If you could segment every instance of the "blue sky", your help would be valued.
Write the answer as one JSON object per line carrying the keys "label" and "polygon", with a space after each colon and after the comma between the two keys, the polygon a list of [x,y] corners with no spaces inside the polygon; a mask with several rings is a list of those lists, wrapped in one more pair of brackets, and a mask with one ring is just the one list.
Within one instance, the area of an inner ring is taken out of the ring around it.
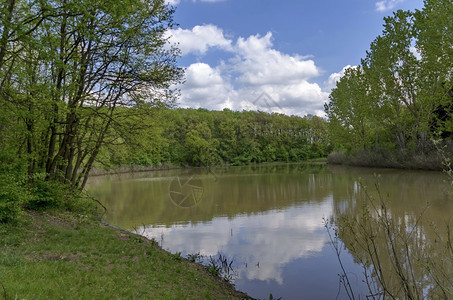
{"label": "blue sky", "polygon": [[[359,64],[370,44],[382,30],[383,18],[398,9],[409,10],[422,9],[423,0],[229,0],[166,0],[176,7],[175,20],[180,26],[170,32],[172,43],[177,43],[182,51],[182,56],[179,61],[180,65],[186,68],[186,83],[177,88],[181,88],[180,107],[199,107],[218,110],[225,108],[236,110],[258,110],[299,115],[313,114],[323,116],[323,104],[328,101],[328,94],[342,73],[344,67]],[[264,92],[267,102],[260,98]]]}

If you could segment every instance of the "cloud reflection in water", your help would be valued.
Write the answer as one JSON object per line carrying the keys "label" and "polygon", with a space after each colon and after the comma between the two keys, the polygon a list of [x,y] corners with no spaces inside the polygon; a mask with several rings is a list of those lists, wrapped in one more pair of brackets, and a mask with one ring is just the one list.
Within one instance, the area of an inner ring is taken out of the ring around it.
{"label": "cloud reflection in water", "polygon": [[306,202],[280,210],[273,210],[258,214],[238,215],[232,218],[218,217],[209,222],[184,225],[176,224],[168,228],[164,226],[154,225],[138,229],[138,233],[144,231],[144,235],[157,241],[162,241],[162,247],[173,252],[180,252],[186,255],[190,254],[199,253],[206,256],[215,255],[219,252],[234,260],[238,277],[250,280],[275,281],[279,284],[283,283],[283,270],[285,265],[297,259],[311,257],[321,252],[328,239],[322,223],[322,217],[330,217],[333,212],[333,199],[329,197],[320,202]]}

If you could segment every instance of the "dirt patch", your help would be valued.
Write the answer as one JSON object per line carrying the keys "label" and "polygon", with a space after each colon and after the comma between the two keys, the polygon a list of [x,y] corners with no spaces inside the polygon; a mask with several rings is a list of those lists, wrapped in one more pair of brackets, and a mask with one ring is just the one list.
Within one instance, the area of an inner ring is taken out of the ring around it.
{"label": "dirt patch", "polygon": [[129,241],[130,239],[130,235],[125,233],[116,233],[114,234],[113,235],[113,236],[120,240],[125,241]]}
{"label": "dirt patch", "polygon": [[[146,238],[146,237],[121,229],[120,228],[119,232],[116,232],[111,235],[118,239],[124,241],[132,242],[141,244],[150,245],[148,244],[156,245],[155,241]],[[110,226],[105,226],[108,227],[113,228]]]}
{"label": "dirt patch", "polygon": [[26,260],[38,262],[43,261],[67,261],[69,262],[79,260],[81,256],[80,254],[71,254],[65,255],[67,254],[51,253],[43,253],[45,254],[33,255],[27,255],[24,257]]}
{"label": "dirt patch", "polygon": [[28,215],[32,218],[33,224],[36,228],[42,228],[44,224],[49,224],[55,227],[68,227],[73,228],[77,226],[79,222],[74,216],[68,213],[61,213],[58,215],[54,215],[47,212],[27,211]]}

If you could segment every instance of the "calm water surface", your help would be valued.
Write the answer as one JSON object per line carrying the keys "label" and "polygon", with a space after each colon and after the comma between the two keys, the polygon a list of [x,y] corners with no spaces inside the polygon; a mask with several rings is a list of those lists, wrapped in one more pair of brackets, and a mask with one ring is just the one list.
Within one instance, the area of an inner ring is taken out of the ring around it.
{"label": "calm water surface", "polygon": [[[347,299],[346,293],[339,286],[339,264],[323,223],[323,218],[333,219],[344,214],[354,216],[357,212],[357,202],[360,192],[359,180],[372,187],[376,180],[374,174],[380,174],[381,190],[386,196],[390,210],[395,217],[405,217],[417,214],[429,205],[426,215],[430,220],[448,220],[453,210],[453,203],[449,199],[444,175],[439,172],[407,171],[383,169],[349,168],[336,166],[297,164],[288,164],[273,166],[253,166],[210,169],[173,170],[97,177],[90,178],[88,191],[109,209],[105,219],[112,224],[135,231],[159,242],[162,247],[173,253],[181,252],[183,256],[198,253],[207,257],[221,254],[233,261],[235,287],[255,298],[268,299],[270,292],[275,297],[289,299]],[[354,259],[345,248],[341,255],[356,294],[367,295],[366,288],[362,282],[362,268],[354,263]]]}

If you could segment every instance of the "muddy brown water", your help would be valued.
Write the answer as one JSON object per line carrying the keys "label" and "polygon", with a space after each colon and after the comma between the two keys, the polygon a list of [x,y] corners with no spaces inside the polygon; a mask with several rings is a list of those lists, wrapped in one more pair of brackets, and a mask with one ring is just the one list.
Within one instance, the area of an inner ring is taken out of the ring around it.
{"label": "muddy brown water", "polygon": [[[365,184],[371,193],[377,194],[373,185],[378,181],[393,218],[406,219],[417,216],[423,211],[425,219],[443,222],[452,217],[453,202],[445,174],[438,172],[356,168],[318,164],[285,164],[281,165],[170,170],[92,177],[86,189],[107,207],[106,221],[155,239],[162,247],[173,253],[179,252],[186,257],[192,254],[215,257],[220,253],[232,263],[231,276],[237,289],[247,293],[254,298],[267,299],[271,293],[275,298],[290,299],[347,299],[346,293],[340,286],[339,277],[340,267],[323,223],[323,218],[332,219],[342,216],[356,217],[359,212],[359,201]],[[362,268],[345,248],[340,254],[356,294],[364,298],[368,292],[363,282]],[[417,226],[428,226],[426,222]]]}

